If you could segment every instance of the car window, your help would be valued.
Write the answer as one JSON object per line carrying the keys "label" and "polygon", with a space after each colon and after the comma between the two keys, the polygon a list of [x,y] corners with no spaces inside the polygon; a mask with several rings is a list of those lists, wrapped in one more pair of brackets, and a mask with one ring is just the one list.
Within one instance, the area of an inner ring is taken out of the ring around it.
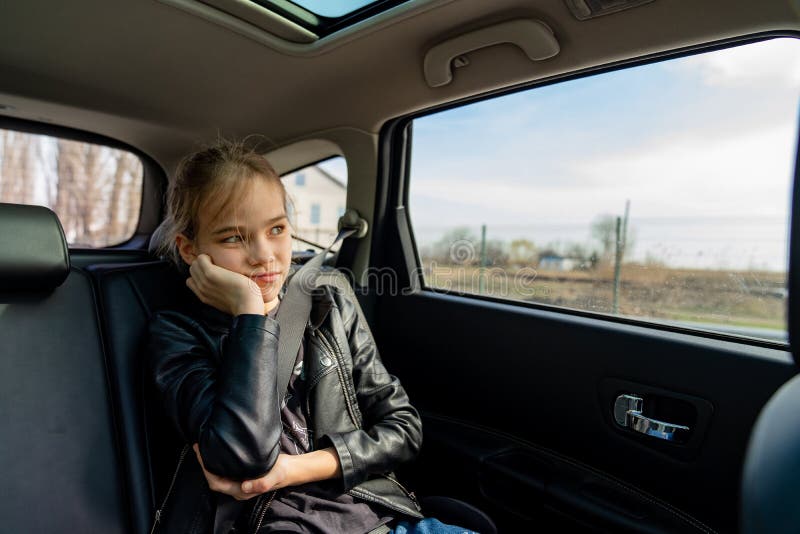
{"label": "car window", "polygon": [[609,72],[522,91],[414,119],[408,204],[426,287],[673,324],[785,342],[790,194],[797,135],[798,99],[800,92],[800,47],[795,39],[781,38]]}
{"label": "car window", "polygon": [[[291,201],[290,212],[290,220],[294,228],[294,235],[300,239],[294,242],[295,250],[325,248],[338,234],[337,226],[339,217],[344,213],[346,204],[347,176],[347,168],[345,158],[337,156],[282,176],[283,182]],[[331,250],[338,250],[338,244]]]}
{"label": "car window", "polygon": [[141,160],[130,152],[101,145],[42,135],[0,129],[0,202],[39,205],[51,208],[60,219],[69,245],[75,247],[105,247],[121,243],[132,237],[138,222],[142,193],[143,168]]}

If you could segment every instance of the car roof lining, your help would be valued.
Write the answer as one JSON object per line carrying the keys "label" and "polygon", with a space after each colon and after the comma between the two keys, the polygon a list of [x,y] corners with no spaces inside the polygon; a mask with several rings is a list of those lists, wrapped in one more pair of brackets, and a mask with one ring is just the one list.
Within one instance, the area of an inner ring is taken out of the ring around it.
{"label": "car roof lining", "polygon": [[[236,137],[254,133],[267,137],[275,148],[322,132],[349,127],[375,135],[388,119],[493,90],[642,56],[712,41],[771,30],[800,31],[800,13],[784,1],[708,0],[702,9],[708,16],[698,18],[695,4],[658,1],[630,10],[581,22],[573,17],[562,0],[525,1],[521,0],[430,0],[420,11],[356,28],[304,45],[282,41],[287,47],[269,46],[214,23],[164,4],[165,0],[110,5],[102,0],[83,0],[50,7],[45,18],[36,2],[0,6],[0,104],[11,107],[2,114],[98,132],[140,148],[170,170],[183,153],[219,135]],[[456,70],[453,82],[446,87],[428,88],[422,70],[423,55],[434,45],[462,32],[512,18],[539,18],[554,30],[562,51],[552,59],[532,64],[514,45],[499,45],[469,53],[470,66]]]}

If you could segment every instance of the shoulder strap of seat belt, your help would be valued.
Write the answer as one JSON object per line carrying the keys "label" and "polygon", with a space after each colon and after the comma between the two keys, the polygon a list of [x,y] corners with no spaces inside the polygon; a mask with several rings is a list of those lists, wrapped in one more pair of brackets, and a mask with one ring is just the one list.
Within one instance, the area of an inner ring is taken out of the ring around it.
{"label": "shoulder strap of seat belt", "polygon": [[286,391],[310,314],[312,303],[312,294],[317,285],[317,281],[323,261],[333,245],[358,231],[352,228],[341,229],[334,241],[324,250],[305,263],[290,279],[284,296],[281,302],[276,318],[280,326],[278,356],[277,387],[281,397]]}

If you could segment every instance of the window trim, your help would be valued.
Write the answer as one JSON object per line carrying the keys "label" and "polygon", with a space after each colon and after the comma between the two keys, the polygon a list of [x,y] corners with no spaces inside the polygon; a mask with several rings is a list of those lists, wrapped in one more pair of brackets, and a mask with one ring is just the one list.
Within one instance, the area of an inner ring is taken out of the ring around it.
{"label": "window trim", "polygon": [[[792,299],[793,293],[800,292],[800,186],[800,141],[796,146],[796,165],[791,197],[793,211],[790,215],[789,240],[790,245],[788,283],[787,343],[640,319],[538,303],[461,292],[426,286],[420,275],[422,264],[409,213],[409,194],[411,150],[413,137],[412,124],[415,119],[459,107],[519,92],[615,71],[750,44],[782,37],[800,39],[800,32],[788,30],[776,30],[734,37],[631,58],[493,90],[422,109],[388,121],[382,126],[379,143],[381,148],[379,168],[378,199],[374,218],[375,224],[372,246],[375,260],[382,263],[386,257],[401,257],[407,272],[400,273],[399,287],[408,287],[412,293],[424,291],[570,315],[676,333],[785,351],[790,349],[800,337],[800,295]],[[378,236],[385,235],[388,230],[395,233],[400,245],[399,250],[387,256]],[[393,206],[396,214],[391,213],[389,206]]]}
{"label": "window trim", "polygon": [[118,250],[147,250],[150,236],[160,223],[163,215],[162,201],[167,185],[167,175],[163,168],[151,157],[137,148],[115,139],[99,134],[73,128],[0,115],[0,128],[24,133],[47,136],[104,146],[129,152],[140,159],[143,169],[141,199],[137,223],[132,236],[125,241],[115,245],[97,248],[69,247],[69,251],[79,251],[84,252]]}
{"label": "window trim", "polygon": [[[279,174],[279,178],[282,180],[297,172],[305,169],[308,167],[312,167],[333,159],[338,158],[346,159],[343,155],[335,154],[336,155],[327,156],[321,159],[318,159],[283,172]],[[269,158],[269,154],[266,154],[265,157]]]}

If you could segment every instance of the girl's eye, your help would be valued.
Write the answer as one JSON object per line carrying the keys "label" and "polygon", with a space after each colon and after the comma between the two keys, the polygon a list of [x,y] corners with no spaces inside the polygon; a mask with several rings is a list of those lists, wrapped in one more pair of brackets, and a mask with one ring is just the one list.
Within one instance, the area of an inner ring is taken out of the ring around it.
{"label": "girl's eye", "polygon": [[286,226],[280,225],[272,228],[270,231],[272,235],[278,235],[282,234]]}
{"label": "girl's eye", "polygon": [[241,241],[241,237],[237,235],[233,235],[223,239],[221,242],[224,243],[236,243]]}

